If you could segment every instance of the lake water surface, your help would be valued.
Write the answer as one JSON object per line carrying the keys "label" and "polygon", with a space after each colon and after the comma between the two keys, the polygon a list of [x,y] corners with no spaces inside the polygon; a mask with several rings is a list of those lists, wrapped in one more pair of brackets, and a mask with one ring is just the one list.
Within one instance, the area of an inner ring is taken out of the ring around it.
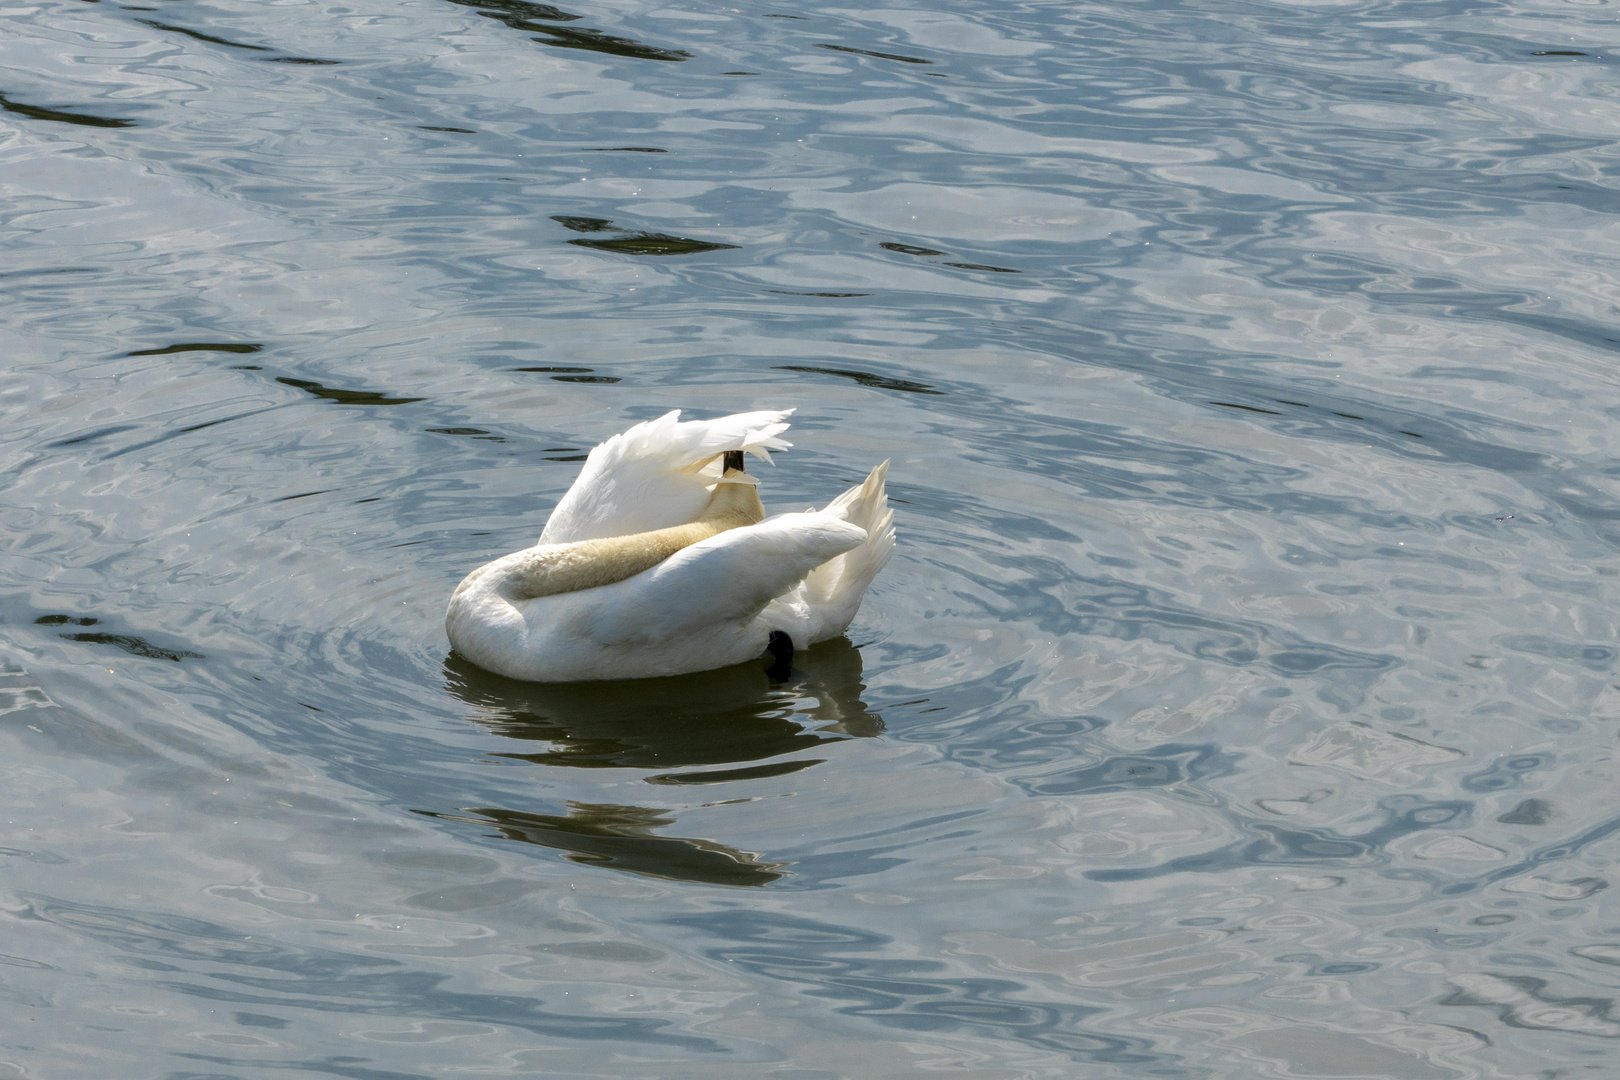
{"label": "lake water surface", "polygon": [[[916,1077],[1452,1078],[1609,1076],[1620,1032],[1617,619],[1620,615],[1620,121],[1615,4],[1604,0],[919,3],[872,9],[643,1],[12,2],[0,21],[0,1077],[686,1077],[720,1080]],[[824,502],[887,457],[900,546],[851,629],[774,686],[753,666],[659,682],[540,687],[488,677],[450,655],[441,624],[448,592],[476,564],[531,543],[590,445],[674,407],[699,417],[770,406],[799,410],[762,495],[777,510]]]}

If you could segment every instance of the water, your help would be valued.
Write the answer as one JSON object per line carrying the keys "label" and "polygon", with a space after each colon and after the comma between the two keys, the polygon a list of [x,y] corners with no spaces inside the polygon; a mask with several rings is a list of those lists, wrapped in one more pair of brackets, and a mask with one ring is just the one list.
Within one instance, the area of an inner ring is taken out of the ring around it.
{"label": "water", "polygon": [[[0,354],[4,359],[0,808],[0,1076],[397,1077],[504,1073],[569,1077],[1495,1077],[1603,1075],[1616,1037],[1617,671],[1616,100],[1610,3],[926,3],[878,10],[453,0],[260,5],[48,3],[8,8],[0,44]],[[536,688],[489,677],[449,656],[440,621],[448,592],[469,568],[531,542],[595,441],[676,406],[701,416],[764,406],[799,409],[764,496],[777,509],[824,501],[887,456],[901,544],[845,641],[811,652],[785,687],[747,668],[652,684]]]}

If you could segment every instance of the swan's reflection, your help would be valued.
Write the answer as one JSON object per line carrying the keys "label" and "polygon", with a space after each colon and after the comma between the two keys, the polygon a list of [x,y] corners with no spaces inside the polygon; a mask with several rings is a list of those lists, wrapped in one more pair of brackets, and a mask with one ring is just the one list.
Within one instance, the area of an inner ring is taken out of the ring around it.
{"label": "swan's reflection", "polygon": [[783,876],[779,863],[762,862],[756,855],[705,839],[656,836],[654,830],[676,823],[666,811],[651,808],[569,802],[567,816],[535,814],[494,808],[469,808],[461,814],[428,814],[443,819],[495,826],[504,838],[561,850],[570,861],[654,877],[728,886],[763,886]]}
{"label": "swan's reflection", "polygon": [[[523,749],[491,751],[490,756],[554,766],[649,769],[646,782],[658,785],[705,785],[783,775],[823,763],[823,757],[788,756],[830,742],[881,734],[884,722],[864,704],[861,654],[844,638],[796,654],[793,674],[786,683],[771,684],[762,666],[748,665],[678,677],[606,683],[542,684],[520,682],[489,674],[452,654],[445,662],[446,687],[474,710],[468,718],[502,737],[520,742]],[[496,827],[498,836],[562,851],[572,861],[648,876],[732,886],[763,886],[785,875],[780,864],[708,839],[656,835],[677,822],[673,810],[569,801],[566,816],[487,807],[466,808],[459,813],[422,812],[431,817]]]}
{"label": "swan's reflection", "polygon": [[[469,718],[506,738],[540,744],[538,748],[494,752],[495,756],[548,765],[605,768],[668,769],[756,761],[801,751],[831,740],[880,735],[883,721],[864,704],[860,653],[844,638],[798,653],[792,678],[773,687],[761,666],[747,665],[678,677],[601,683],[545,684],[519,682],[487,673],[454,655],[444,662],[448,689],[476,710]],[[778,763],[763,771],[747,770],[652,777],[653,783],[710,782],[795,771]]]}

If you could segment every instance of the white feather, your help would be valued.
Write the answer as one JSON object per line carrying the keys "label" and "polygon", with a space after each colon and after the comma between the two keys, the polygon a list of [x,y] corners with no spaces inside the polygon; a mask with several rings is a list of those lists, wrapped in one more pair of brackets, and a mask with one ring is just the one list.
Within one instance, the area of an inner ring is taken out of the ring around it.
{"label": "white feather", "polygon": [[678,674],[727,666],[759,657],[772,630],[788,633],[798,649],[842,634],[855,616],[866,589],[893,551],[894,532],[884,484],[888,461],[820,511],[781,515],[722,532],[685,547],[651,568],[610,584],[538,597],[525,597],[512,570],[550,546],[585,540],[599,540],[689,524],[703,512],[720,474],[719,455],[741,450],[768,459],[767,450],[790,446],[780,437],[791,411],[762,411],[682,424],[677,411],[636,426],[594,448],[574,485],[552,513],[538,545],[483,566],[465,578],[450,602],[445,625],[454,649],[480,667],[514,678],[542,682],[632,678]]}
{"label": "white feather", "polygon": [[611,437],[591,451],[578,479],[553,511],[538,542],[558,543],[632,534],[691,522],[702,509],[719,474],[717,459],[725,451],[744,451],[769,461],[768,449],[785,449],[792,445],[776,436],[790,426],[784,421],[794,410],[742,413],[707,421],[679,422],[679,409]]}

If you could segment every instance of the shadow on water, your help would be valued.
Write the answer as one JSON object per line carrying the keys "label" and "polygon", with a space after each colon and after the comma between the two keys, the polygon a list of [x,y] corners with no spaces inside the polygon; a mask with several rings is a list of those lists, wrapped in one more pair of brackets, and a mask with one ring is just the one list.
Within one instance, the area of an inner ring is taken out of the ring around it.
{"label": "shadow on water", "polygon": [[617,232],[623,235],[605,238],[566,241],[570,244],[600,250],[631,254],[660,256],[692,254],[721,250],[736,249],[738,245],[672,236],[668,234],[629,230],[616,225],[608,219],[553,214],[552,219],[572,231],[583,233]]}
{"label": "shadow on water", "polygon": [[121,128],[135,126],[135,120],[103,117],[79,112],[69,112],[31,105],[11,100],[6,94],[0,92],[0,110],[32,119],[85,126],[108,128]]}
{"label": "shadow on water", "polygon": [[[864,704],[861,653],[843,638],[798,654],[793,674],[783,683],[770,682],[763,667],[751,664],[679,677],[613,682],[558,684],[526,683],[487,673],[453,653],[445,660],[446,689],[474,709],[468,719],[500,736],[523,744],[522,749],[491,751],[488,756],[548,766],[658,770],[643,779],[661,787],[717,784],[787,775],[825,762],[821,757],[783,757],[831,743],[883,733],[883,720]],[[569,802],[563,815],[490,807],[464,807],[458,814],[419,810],[424,816],[495,828],[494,836],[558,850],[570,861],[646,876],[728,886],[762,886],[785,876],[784,865],[706,838],[657,835],[677,822],[673,811],[664,808]],[[717,764],[742,767],[704,769]]]}
{"label": "shadow on water", "polygon": [[565,27],[546,24],[579,21],[582,16],[564,11],[551,5],[519,0],[449,0],[456,5],[477,9],[479,14],[519,31],[541,34],[534,41],[555,47],[578,49],[622,57],[680,63],[693,55],[686,51],[649,45],[635,39],[609,34],[597,29]]}
{"label": "shadow on water", "polygon": [[[492,752],[490,756],[548,765],[599,768],[675,769],[763,761],[848,738],[878,736],[883,730],[882,719],[864,704],[860,652],[843,638],[797,654],[792,676],[785,683],[771,684],[762,666],[750,664],[685,676],[612,682],[552,684],[527,683],[492,675],[453,654],[445,661],[446,688],[476,710],[468,718],[504,737],[537,747]],[[775,763],[764,768],[652,776],[650,783],[704,783],[797,771]]]}
{"label": "shadow on water", "polygon": [[562,851],[569,861],[646,876],[708,884],[746,887],[766,885],[784,876],[780,863],[764,862],[756,855],[708,839],[656,836],[653,831],[676,823],[670,812],[654,808],[569,802],[567,815],[539,814],[493,808],[467,808],[461,815],[417,811],[425,816],[471,824],[495,826],[500,837]]}

